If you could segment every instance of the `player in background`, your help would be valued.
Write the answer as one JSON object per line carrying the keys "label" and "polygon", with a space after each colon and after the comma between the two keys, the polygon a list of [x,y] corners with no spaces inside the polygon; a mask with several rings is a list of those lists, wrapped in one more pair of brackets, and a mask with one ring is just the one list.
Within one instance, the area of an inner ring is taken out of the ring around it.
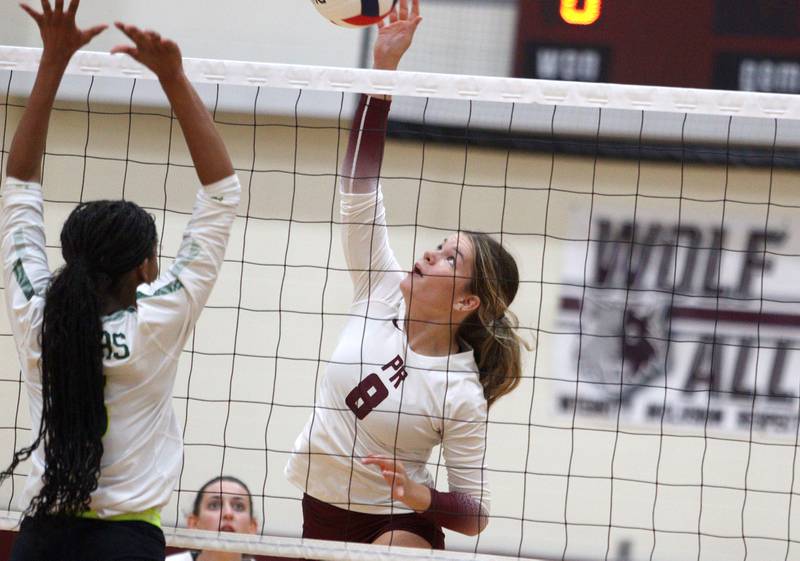
{"label": "player in background", "polygon": [[[444,547],[443,527],[474,536],[488,524],[489,500],[485,463],[488,406],[517,386],[521,375],[520,340],[515,331],[516,320],[508,308],[516,293],[520,277],[513,257],[486,234],[461,232],[448,235],[439,246],[426,252],[409,272],[403,272],[389,245],[381,190],[378,186],[390,99],[362,95],[355,117],[344,164],[341,208],[344,250],[354,285],[354,297],[348,321],[330,361],[313,414],[299,436],[286,469],[287,478],[303,491],[304,537],[439,549]],[[395,71],[421,20],[418,0],[402,0],[379,29],[374,48],[374,68]],[[447,468],[449,492],[438,492],[425,465],[436,445],[441,445]]]}
{"label": "player in background", "polygon": [[[231,476],[218,476],[208,481],[201,487],[194,500],[191,514],[187,517],[187,524],[189,528],[212,531],[252,534],[258,533],[258,522],[254,515],[252,494],[246,484],[239,479]],[[189,551],[168,556],[165,561],[249,561],[253,558],[237,554],[209,551]]]}
{"label": "player in background", "polygon": [[31,466],[23,498],[27,507],[11,556],[12,561],[163,560],[165,539],[160,527],[160,509],[167,503],[178,477],[182,456],[181,434],[170,400],[181,350],[209,296],[220,269],[241,190],[227,152],[209,114],[184,73],[179,48],[156,33],[117,23],[117,27],[134,42],[111,51],[129,55],[156,74],[180,123],[201,184],[175,263],[158,277],[156,225],[152,216],[134,203],[120,200],[84,202],[73,210],[60,231],[64,266],[53,274],[49,269],[45,249],[41,164],[51,111],[59,85],[71,56],[106,27],[101,25],[81,31],[74,23],[79,1],[73,0],[65,10],[63,0],[41,0],[41,12],[22,6],[39,26],[44,47],[36,80],[15,134],[8,159],[0,228],[6,305],[18,351],[30,409],[34,442],[18,452],[0,480],[9,476],[20,461],[30,457]]}

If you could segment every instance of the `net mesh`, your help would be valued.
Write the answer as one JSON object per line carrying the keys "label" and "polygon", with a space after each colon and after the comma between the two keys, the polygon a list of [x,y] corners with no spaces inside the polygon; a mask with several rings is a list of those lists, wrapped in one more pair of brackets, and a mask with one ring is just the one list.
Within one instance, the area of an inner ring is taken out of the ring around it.
{"label": "net mesh", "polygon": [[[376,73],[264,65],[248,69],[215,60],[186,63],[227,144],[243,186],[243,198],[218,285],[182,355],[173,403],[184,428],[185,458],[178,486],[163,514],[166,526],[182,526],[198,487],[221,472],[243,478],[252,488],[261,526],[256,538],[166,530],[172,544],[184,547],[209,545],[256,553],[336,559],[394,557],[405,552],[298,541],[302,522],[299,493],[282,475],[294,441],[317,401],[320,381],[347,316],[352,286],[339,242],[337,186],[356,91],[389,91],[414,95],[397,98],[396,135],[387,145],[382,174],[392,244],[401,264],[409,264],[449,232],[464,229],[492,232],[516,255],[523,281],[513,308],[520,318],[522,335],[537,344],[526,356],[521,387],[494,405],[488,425],[487,463],[493,497],[490,524],[477,538],[447,533],[448,553],[417,553],[423,557],[476,558],[474,554],[555,559],[790,559],[797,556],[800,531],[795,511],[800,383],[796,332],[800,311],[794,280],[800,266],[797,99],[777,96],[602,86],[588,95],[585,86],[400,73],[390,80]],[[196,180],[183,139],[156,83],[100,56],[87,55],[74,62],[53,115],[44,164],[48,253],[52,267],[62,262],[57,242],[61,222],[78,200],[122,197],[133,199],[157,217],[162,268],[174,256],[194,198]],[[0,448],[7,457],[31,438],[23,388],[7,318],[0,321]],[[16,50],[0,73],[3,164],[32,79],[31,50]],[[27,467],[0,488],[0,507],[10,510],[4,527],[13,526]],[[439,489],[446,490],[446,472],[438,449],[427,463]]]}

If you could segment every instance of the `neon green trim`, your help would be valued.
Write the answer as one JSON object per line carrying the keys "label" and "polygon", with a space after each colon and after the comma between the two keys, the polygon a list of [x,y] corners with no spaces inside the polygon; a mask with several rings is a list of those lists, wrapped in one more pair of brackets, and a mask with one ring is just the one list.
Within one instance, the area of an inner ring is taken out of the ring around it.
{"label": "neon green trim", "polygon": [[[126,513],[104,518],[102,520],[115,522],[124,521],[140,521],[149,523],[161,529],[161,514],[160,509],[153,508],[142,512],[134,513]],[[80,518],[85,518],[90,519],[101,520],[96,511],[90,510],[79,515]]]}

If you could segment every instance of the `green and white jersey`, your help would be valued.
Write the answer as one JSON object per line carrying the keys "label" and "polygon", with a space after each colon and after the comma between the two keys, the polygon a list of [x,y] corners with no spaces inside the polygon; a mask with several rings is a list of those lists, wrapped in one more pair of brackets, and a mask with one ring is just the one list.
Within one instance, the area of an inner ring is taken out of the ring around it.
{"label": "green and white jersey", "polygon": [[[102,318],[106,409],[109,427],[103,438],[104,451],[97,490],[92,495],[91,510],[102,518],[158,510],[167,503],[178,477],[182,456],[181,432],[172,407],[171,397],[181,352],[210,294],[219,272],[240,198],[240,183],[235,175],[199,190],[193,212],[174,263],[153,284],[139,287],[136,306]],[[9,178],[2,193],[2,253],[6,306],[17,346],[28,399],[34,438],[38,431],[42,408],[42,394],[40,364],[40,340],[46,291],[51,275],[45,251],[42,190],[40,185]],[[32,463],[23,498],[26,504],[39,492],[44,466],[44,451],[41,445],[31,456]]]}

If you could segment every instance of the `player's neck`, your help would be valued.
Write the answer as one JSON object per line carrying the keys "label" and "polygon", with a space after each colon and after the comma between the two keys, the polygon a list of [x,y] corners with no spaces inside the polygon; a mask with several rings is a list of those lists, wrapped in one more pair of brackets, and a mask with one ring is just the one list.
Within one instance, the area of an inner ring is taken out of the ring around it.
{"label": "player's neck", "polygon": [[138,284],[136,275],[126,274],[108,291],[103,296],[102,315],[110,315],[120,310],[136,307],[136,291]]}
{"label": "player's neck", "polygon": [[405,331],[409,345],[414,352],[426,356],[445,356],[458,353],[459,349],[455,336],[457,326],[448,323],[437,322],[425,319],[413,319],[407,316],[404,323]]}

